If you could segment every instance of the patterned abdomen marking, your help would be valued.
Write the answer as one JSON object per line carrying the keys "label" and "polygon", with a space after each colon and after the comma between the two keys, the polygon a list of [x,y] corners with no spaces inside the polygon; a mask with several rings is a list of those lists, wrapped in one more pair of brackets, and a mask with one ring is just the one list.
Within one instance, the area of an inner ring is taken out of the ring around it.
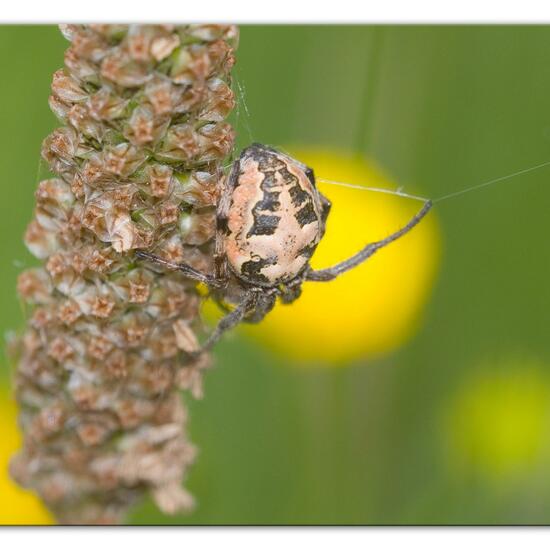
{"label": "patterned abdomen marking", "polygon": [[289,281],[296,277],[306,265],[314,251],[324,231],[321,202],[318,192],[299,164],[291,158],[259,145],[254,145],[244,150],[240,158],[228,218],[228,233],[225,240],[225,250],[229,265],[238,277],[254,285],[270,286]]}

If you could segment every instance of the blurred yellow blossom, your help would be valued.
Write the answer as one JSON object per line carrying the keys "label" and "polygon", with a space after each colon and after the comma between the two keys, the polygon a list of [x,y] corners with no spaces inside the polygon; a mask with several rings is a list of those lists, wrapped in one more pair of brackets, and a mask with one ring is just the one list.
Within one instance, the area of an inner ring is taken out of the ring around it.
{"label": "blurred yellow blossom", "polygon": [[31,493],[17,486],[10,478],[8,472],[8,466],[10,458],[19,449],[21,439],[16,423],[16,409],[15,402],[8,395],[8,391],[0,387],[0,414],[1,422],[0,453],[0,525],[19,525],[37,525],[52,524],[53,520],[38,498]]}
{"label": "blurred yellow blossom", "polygon": [[[379,252],[361,266],[328,283],[305,283],[301,297],[290,306],[277,305],[261,324],[240,329],[266,345],[293,359],[341,364],[359,357],[384,354],[403,344],[413,333],[432,286],[439,257],[439,233],[435,216],[432,211],[411,233]],[[333,202],[326,233],[311,262],[314,268],[327,267],[354,254],[366,244],[384,237],[404,225],[421,206],[419,202],[397,196],[330,185],[318,182],[319,190]],[[399,186],[390,180],[371,163],[359,157],[330,150],[308,149],[290,149],[291,154],[314,169],[316,177],[363,185],[395,189]]]}
{"label": "blurred yellow blossom", "polygon": [[460,473],[478,475],[487,480],[498,482],[520,479],[533,473],[537,467],[542,467],[549,457],[550,425],[550,382],[548,367],[532,360],[508,359],[499,363],[480,365],[474,374],[469,376],[451,402],[442,427],[451,467]]}

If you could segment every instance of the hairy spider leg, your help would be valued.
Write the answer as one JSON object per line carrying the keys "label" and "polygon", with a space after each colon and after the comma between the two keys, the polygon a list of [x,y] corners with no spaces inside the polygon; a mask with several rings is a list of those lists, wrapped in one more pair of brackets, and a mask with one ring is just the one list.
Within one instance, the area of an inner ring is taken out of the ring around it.
{"label": "hairy spider leg", "polygon": [[379,249],[395,241],[407,233],[416,226],[429,211],[432,206],[432,200],[427,200],[421,210],[403,227],[394,233],[383,239],[367,245],[352,257],[326,269],[309,271],[306,275],[305,280],[323,282],[331,281],[341,274],[357,266],[369,258]]}
{"label": "hairy spider leg", "polygon": [[[253,309],[251,322],[256,323],[260,322],[273,307],[275,300],[275,296],[271,294],[267,296],[263,296],[264,289],[255,289],[247,292],[239,304],[222,318],[214,330],[196,353],[198,355],[211,349],[214,344],[218,341],[225,332],[233,328],[242,321],[243,321],[250,309]],[[193,279],[215,287],[219,287],[223,286],[222,282],[215,278],[198,271],[187,264],[171,262],[153,254],[143,251],[137,251],[136,256],[142,259],[145,259],[163,266],[180,271],[186,276]]]}
{"label": "hairy spider leg", "polygon": [[180,271],[188,278],[201,282],[216,288],[223,286],[222,282],[214,277],[203,273],[184,263],[177,263],[171,262],[153,254],[139,250],[134,254],[139,258],[148,260],[154,263]]}
{"label": "hairy spider leg", "polygon": [[203,344],[197,354],[208,351],[216,344],[224,333],[238,325],[245,317],[251,308],[255,307],[257,301],[258,295],[256,292],[248,291],[241,302],[230,312],[223,317],[218,323],[216,327]]}

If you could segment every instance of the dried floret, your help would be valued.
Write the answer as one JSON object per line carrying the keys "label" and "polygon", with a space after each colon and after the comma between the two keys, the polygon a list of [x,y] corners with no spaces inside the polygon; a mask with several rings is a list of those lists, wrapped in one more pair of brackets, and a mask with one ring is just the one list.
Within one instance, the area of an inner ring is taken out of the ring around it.
{"label": "dried floret", "polygon": [[202,372],[211,364],[207,354],[197,355],[201,295],[194,282],[178,273],[136,263],[133,251],[144,247],[172,261],[185,261],[198,269],[211,270],[213,261],[214,209],[224,162],[233,145],[233,130],[224,120],[235,104],[228,77],[238,30],[232,25],[61,25],[62,34],[71,42],[64,56],[65,67],[54,74],[49,104],[62,125],[43,141],[42,156],[56,176],[41,182],[36,192],[36,211],[25,235],[25,244],[44,266],[25,271],[18,278],[18,292],[30,311],[27,328],[20,340],[15,386],[25,444],[11,463],[11,474],[19,483],[36,491],[62,523],[122,523],[129,507],[148,493],[166,514],[192,507],[193,499],[181,485],[196,454],[185,430],[187,414],[178,392],[185,388],[195,397],[202,396]]}

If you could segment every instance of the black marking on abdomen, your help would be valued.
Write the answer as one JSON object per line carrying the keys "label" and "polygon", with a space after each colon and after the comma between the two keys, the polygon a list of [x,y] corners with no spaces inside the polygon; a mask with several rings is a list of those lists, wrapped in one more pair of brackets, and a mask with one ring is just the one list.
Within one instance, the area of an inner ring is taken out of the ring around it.
{"label": "black marking on abdomen", "polygon": [[303,208],[296,213],[296,219],[301,228],[308,224],[318,221],[318,217],[316,212],[311,201],[311,199]]}
{"label": "black marking on abdomen", "polygon": [[310,198],[310,194],[306,191],[300,186],[299,179],[286,168],[281,168],[279,172],[285,183],[289,186],[288,189],[293,206],[298,207]]}
{"label": "black marking on abdomen", "polygon": [[275,233],[279,224],[281,218],[278,216],[258,214],[253,212],[254,221],[252,227],[248,232],[246,236],[248,238],[255,235],[271,235]]}
{"label": "black marking on abdomen", "polygon": [[254,215],[260,211],[277,212],[280,210],[281,204],[279,201],[280,191],[271,191],[272,187],[275,185],[276,181],[275,177],[273,173],[264,174],[264,178],[260,185],[263,195],[262,199],[254,205],[253,212]]}
{"label": "black marking on abdomen", "polygon": [[271,191],[276,182],[274,173],[266,173],[260,185],[262,192],[262,198],[252,207],[253,224],[246,236],[248,238],[255,235],[273,235],[279,224],[280,216],[266,214],[263,212],[279,212],[281,205],[279,201],[280,191]]}
{"label": "black marking on abdomen", "polygon": [[257,147],[255,148],[248,148],[247,150],[251,158],[258,162],[258,167],[259,171],[264,172],[275,171],[285,166],[284,163],[279,157],[277,152],[264,147],[262,148]]}
{"label": "black marking on abdomen", "polygon": [[302,256],[309,260],[312,256],[315,251],[317,244],[311,244],[305,246],[301,249],[298,252],[298,256]]}
{"label": "black marking on abdomen", "polygon": [[291,199],[292,203],[296,208],[311,198],[309,193],[303,190],[297,181],[296,184],[288,189]]}
{"label": "black marking on abdomen", "polygon": [[266,259],[262,258],[258,258],[257,260],[250,260],[242,263],[240,271],[242,275],[254,281],[264,283],[269,282],[269,279],[264,275],[260,273],[260,270],[268,266],[276,264],[277,261],[276,258],[270,258]]}

